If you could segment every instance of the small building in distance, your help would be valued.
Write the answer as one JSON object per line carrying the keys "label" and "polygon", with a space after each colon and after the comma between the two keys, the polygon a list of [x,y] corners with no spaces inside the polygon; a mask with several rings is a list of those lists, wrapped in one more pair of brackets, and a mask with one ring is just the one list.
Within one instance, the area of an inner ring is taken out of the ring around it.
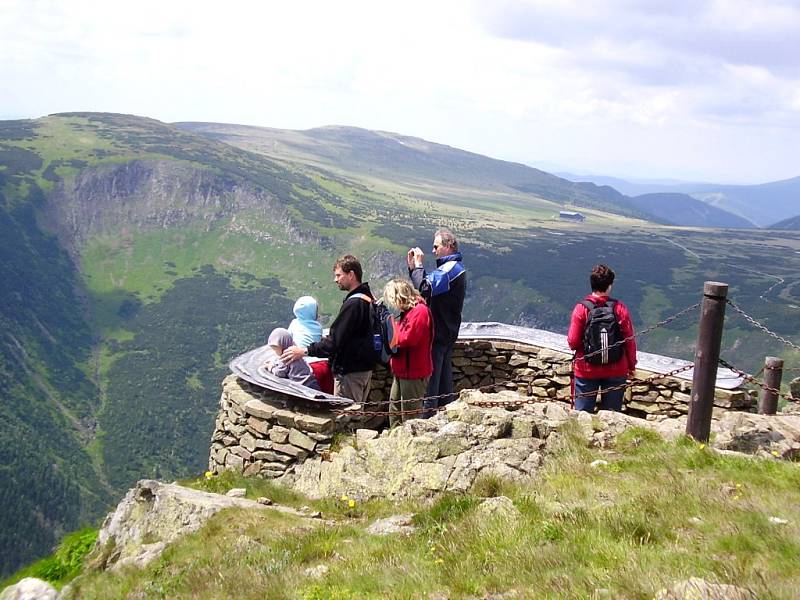
{"label": "small building in distance", "polygon": [[582,213],[575,211],[559,211],[559,220],[582,222],[587,218]]}

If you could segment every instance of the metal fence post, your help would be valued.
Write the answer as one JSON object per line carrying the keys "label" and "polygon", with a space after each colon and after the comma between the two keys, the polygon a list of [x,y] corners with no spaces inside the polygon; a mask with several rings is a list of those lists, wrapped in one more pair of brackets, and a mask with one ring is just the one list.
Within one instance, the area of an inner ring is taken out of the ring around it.
{"label": "metal fence post", "polygon": [[[771,388],[776,390],[780,389],[782,377],[782,372],[784,361],[776,357],[766,357],[765,361],[764,378],[765,387]],[[778,393],[764,389],[758,405],[758,414],[763,414],[772,415],[777,413]]]}
{"label": "metal fence post", "polygon": [[703,296],[694,364],[693,381],[686,428],[686,434],[701,442],[707,442],[709,438],[717,372],[723,329],[728,284],[708,281],[704,283]]}

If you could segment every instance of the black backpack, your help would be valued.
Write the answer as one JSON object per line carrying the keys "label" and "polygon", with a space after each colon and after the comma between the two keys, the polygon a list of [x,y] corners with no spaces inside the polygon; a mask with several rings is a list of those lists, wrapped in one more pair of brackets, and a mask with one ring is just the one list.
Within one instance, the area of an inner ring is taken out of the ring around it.
{"label": "black backpack", "polygon": [[397,352],[397,345],[394,319],[385,305],[381,302],[377,302],[367,295],[362,293],[357,293],[350,298],[358,298],[370,303],[370,319],[372,334],[371,342],[375,361],[384,366],[388,365],[390,357]]}
{"label": "black backpack", "polygon": [[589,312],[583,338],[584,352],[584,360],[588,363],[595,365],[604,365],[616,363],[623,357],[624,349],[623,337],[615,311],[617,300],[610,298],[600,305],[588,300],[584,300],[580,303],[585,306]]}

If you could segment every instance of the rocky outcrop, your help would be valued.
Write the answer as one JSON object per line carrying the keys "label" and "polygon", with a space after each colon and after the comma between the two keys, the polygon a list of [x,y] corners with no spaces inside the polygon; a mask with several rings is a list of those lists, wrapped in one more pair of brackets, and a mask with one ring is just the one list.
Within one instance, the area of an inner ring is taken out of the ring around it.
{"label": "rocky outcrop", "polygon": [[285,478],[296,490],[313,498],[348,496],[358,500],[380,497],[395,499],[413,498],[446,491],[465,492],[471,488],[479,475],[494,475],[505,479],[522,480],[531,476],[541,465],[548,435],[568,416],[564,407],[555,403],[531,405],[513,413],[501,408],[472,408],[465,401],[450,404],[447,410],[428,420],[413,420],[378,435],[356,435],[356,445],[349,445],[323,459],[319,457],[308,459],[297,467],[294,474]]}
{"label": "rocky outcrop", "polygon": [[[125,565],[143,566],[159,556],[168,544],[183,535],[197,530],[212,516],[221,510],[234,507],[260,510],[268,508],[255,501],[209,493],[151,480],[141,480],[126,494],[113,513],[108,515],[98,535],[97,548],[102,568],[119,568]],[[290,509],[270,507],[274,510],[283,510],[296,513]]]}
{"label": "rocky outcrop", "polygon": [[[272,195],[244,182],[221,176],[209,169],[200,168],[186,162],[171,160],[134,160],[129,162],[102,165],[85,169],[73,177],[60,181],[49,197],[50,208],[43,217],[47,219],[46,225],[56,233],[64,246],[73,251],[92,236],[103,233],[173,227],[200,220],[210,224],[244,209],[256,209],[273,221],[285,225],[290,238],[295,230],[285,210]],[[256,236],[264,235],[260,232],[251,232]]]}
{"label": "rocky outcrop", "polygon": [[[624,414],[602,411],[595,415],[569,410],[563,403],[549,402],[524,405],[511,410],[499,407],[483,408],[475,404],[507,402],[513,406],[521,397],[513,392],[490,394],[465,390],[458,402],[449,405],[446,410],[427,420],[413,420],[379,434],[373,431],[357,431],[350,444],[323,457],[310,457],[280,480],[312,498],[347,496],[359,500],[380,497],[403,499],[428,496],[440,492],[464,492],[470,489],[481,476],[492,476],[519,482],[531,477],[546,459],[548,450],[559,436],[558,431],[569,419],[576,421],[590,447],[611,447],[617,435],[634,426],[652,429],[669,440],[684,434],[687,417],[657,421],[641,419]],[[800,450],[800,417],[730,413],[712,423],[713,449],[741,451],[773,458],[793,458]]]}
{"label": "rocky outcrop", "polygon": [[712,432],[716,433],[712,446],[721,450],[727,450],[761,456],[768,456],[790,460],[800,459],[800,414],[762,415],[743,413],[725,413],[712,423]]}

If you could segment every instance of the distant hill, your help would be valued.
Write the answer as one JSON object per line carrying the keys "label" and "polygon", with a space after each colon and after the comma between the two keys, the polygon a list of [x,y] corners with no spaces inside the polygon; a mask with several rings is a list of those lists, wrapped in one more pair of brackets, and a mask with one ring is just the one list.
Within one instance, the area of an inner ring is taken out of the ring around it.
{"label": "distant hill", "polygon": [[177,127],[237,146],[253,150],[273,158],[314,162],[321,166],[405,183],[414,182],[420,184],[445,183],[470,189],[524,192],[562,205],[569,204],[597,209],[628,216],[647,219],[624,195],[611,188],[590,183],[576,183],[525,165],[496,159],[421,139],[389,132],[368,130],[354,127],[330,126],[301,131],[213,123],[175,122]]}
{"label": "distant hill", "polygon": [[678,182],[673,183],[651,182],[632,182],[617,178],[602,176],[583,176],[561,173],[564,177],[573,181],[587,181],[602,185],[610,185],[626,195],[639,195],[655,193],[678,193],[687,194],[714,207],[739,216],[761,227],[766,227],[777,221],[789,218],[800,213],[800,176],[785,180],[754,185],[731,185],[708,183]]}
{"label": "distant hill", "polygon": [[770,225],[769,229],[796,230],[800,230],[800,215],[797,215]]}
{"label": "distant hill", "polygon": [[712,206],[685,194],[673,193],[652,193],[634,197],[630,200],[642,211],[652,215],[663,222],[683,226],[735,228],[749,228],[756,227],[753,223],[739,216]]}
{"label": "distant hill", "polygon": [[693,190],[703,188],[713,184],[666,179],[650,180],[630,180],[617,177],[600,175],[582,175],[566,172],[558,172],[557,175],[573,182],[590,182],[599,185],[611,186],[623,194],[633,197],[653,193],[688,193]]}
{"label": "distant hill", "polygon": [[789,218],[800,213],[800,176],[789,179],[757,185],[739,186],[719,186],[695,190],[692,195],[714,206],[742,216],[763,227],[782,219]]}

